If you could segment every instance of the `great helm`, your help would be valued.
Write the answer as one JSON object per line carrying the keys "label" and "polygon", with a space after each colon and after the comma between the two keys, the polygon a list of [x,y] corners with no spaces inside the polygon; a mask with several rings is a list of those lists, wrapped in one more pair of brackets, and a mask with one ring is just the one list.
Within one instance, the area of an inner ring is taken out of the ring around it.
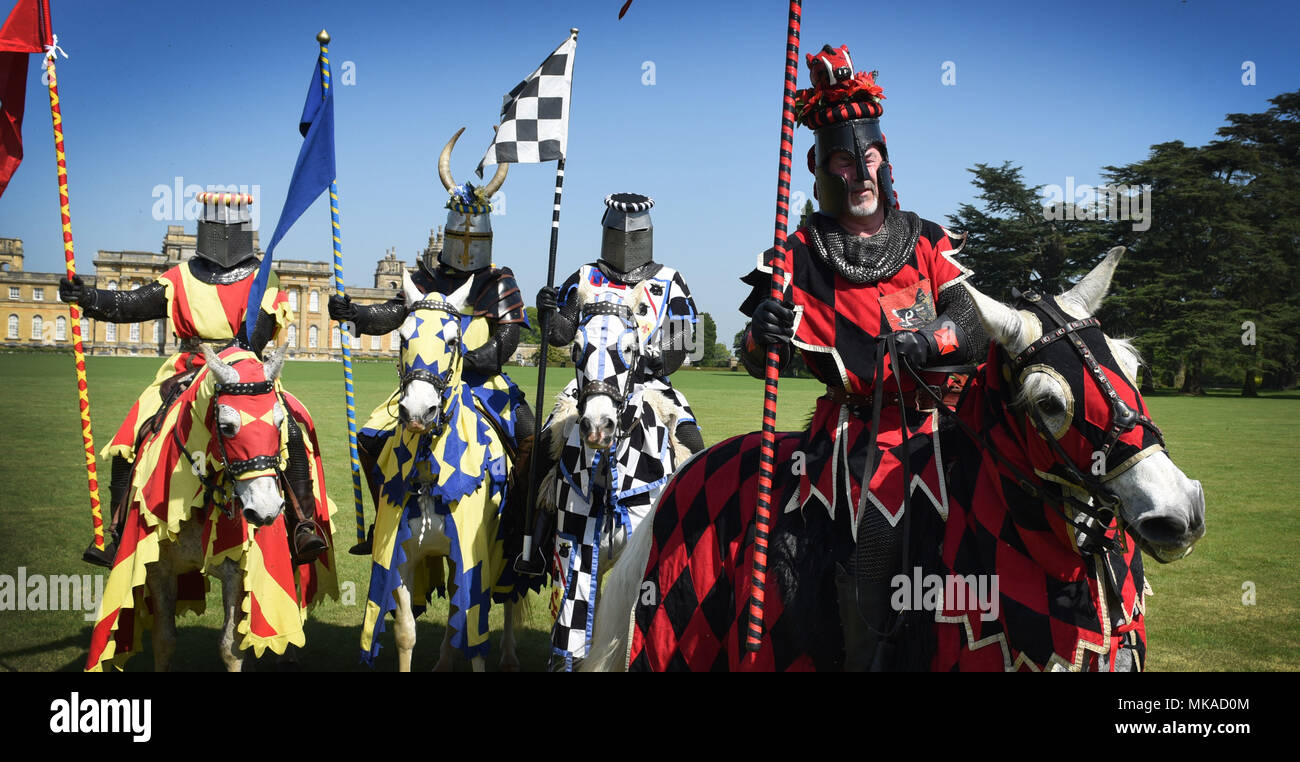
{"label": "great helm", "polygon": [[631,193],[614,193],[605,198],[606,209],[602,222],[603,227],[600,259],[619,272],[626,273],[651,261],[653,252],[653,228],[649,211],[655,202],[647,196]]}
{"label": "great helm", "polygon": [[202,206],[198,223],[195,255],[212,262],[224,269],[232,267],[254,256],[254,242],[250,208],[253,203],[251,194],[223,192],[199,192],[195,198]]}
{"label": "great helm", "polygon": [[808,155],[809,170],[814,173],[816,193],[822,213],[837,217],[848,211],[848,189],[845,180],[828,169],[831,156],[837,151],[845,151],[852,156],[857,166],[857,177],[868,178],[865,155],[873,145],[878,149],[883,159],[873,180],[877,188],[877,196],[886,209],[897,206],[885,139],[878,120],[882,114],[883,91],[875,82],[876,72],[854,72],[847,45],[834,50],[826,44],[818,53],[805,55],[813,87],[796,92],[795,115],[800,123],[814,130],[816,142]]}
{"label": "great helm", "polygon": [[[483,188],[477,188],[470,183],[457,186],[450,172],[450,159],[453,148],[465,128],[461,127],[446,144],[439,158],[438,169],[441,181],[451,196],[446,206],[448,213],[442,250],[438,255],[437,261],[453,269],[466,272],[479,270],[491,264],[492,235],[491,222],[491,198],[505,181],[509,164],[499,163],[495,174]],[[433,272],[437,267],[429,250],[421,260],[426,270]]]}

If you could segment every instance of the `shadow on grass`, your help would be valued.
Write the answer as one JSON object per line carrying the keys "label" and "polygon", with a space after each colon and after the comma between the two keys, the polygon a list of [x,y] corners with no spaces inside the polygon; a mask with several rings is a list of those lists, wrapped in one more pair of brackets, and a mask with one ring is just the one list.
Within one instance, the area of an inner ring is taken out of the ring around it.
{"label": "shadow on grass", "polygon": [[[297,670],[319,672],[372,672],[360,659],[360,627],[309,620],[305,626],[306,646],[297,651]],[[226,670],[218,652],[219,628],[192,625],[194,618],[182,616],[178,619],[176,651],[172,661],[172,670],[179,672],[220,672]],[[77,650],[77,656],[52,669],[58,672],[82,672],[92,628],[87,624],[79,633],[59,640],[21,649],[0,652],[0,671],[17,672],[12,660],[69,648]],[[515,626],[516,652],[522,671],[545,671],[550,648],[549,633],[524,626]],[[416,620],[416,642],[412,659],[412,672],[430,672],[437,661],[446,626],[422,617]],[[397,650],[393,637],[393,621],[390,615],[385,632],[378,637],[382,646],[374,666],[374,672],[398,672]],[[123,665],[126,672],[153,672],[153,652],[150,631],[145,632],[141,649]],[[293,668],[267,649],[251,668],[258,672],[275,672]],[[501,632],[495,629],[490,636],[486,667],[489,672],[498,671],[501,654]],[[455,671],[471,671],[471,664],[457,651],[454,666]]]}

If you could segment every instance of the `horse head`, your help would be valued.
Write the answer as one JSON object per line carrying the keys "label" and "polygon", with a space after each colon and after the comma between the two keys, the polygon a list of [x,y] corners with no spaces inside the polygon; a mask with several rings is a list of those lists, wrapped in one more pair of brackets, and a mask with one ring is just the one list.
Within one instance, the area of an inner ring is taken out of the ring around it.
{"label": "horse head", "polygon": [[264,526],[273,522],[283,510],[284,502],[278,482],[285,431],[286,409],[274,385],[283,367],[286,348],[282,347],[274,351],[264,364],[251,354],[226,362],[229,358],[244,351],[233,347],[217,353],[209,346],[202,345],[206,366],[215,383],[207,424],[225,473],[233,482],[235,494],[242,506],[245,519],[256,526]]}
{"label": "horse head", "polygon": [[403,288],[408,314],[399,331],[401,339],[399,422],[410,431],[440,433],[446,422],[450,392],[459,384],[462,356],[461,313],[441,295],[435,292],[423,295],[408,274],[403,274]]}
{"label": "horse head", "polygon": [[1107,338],[1094,316],[1108,290],[1124,248],[1111,249],[1101,263],[1070,289],[1055,298],[1031,293],[1021,296],[1015,307],[1006,305],[965,284],[988,333],[1007,355],[1002,361],[1003,377],[1015,392],[1013,408],[1027,420],[1026,453],[1039,477],[1090,496],[1094,507],[1117,512],[1143,551],[1165,563],[1184,557],[1204,534],[1204,494],[1200,482],[1188,478],[1170,459],[1161,433],[1149,417],[1136,380],[1140,359],[1128,342]]}
{"label": "horse head", "polygon": [[578,399],[579,433],[587,447],[594,450],[607,450],[617,442],[619,434],[618,424],[632,390],[633,378],[640,366],[641,350],[638,327],[631,308],[621,303],[609,301],[592,301],[583,305],[576,339],[571,348],[576,370]]}

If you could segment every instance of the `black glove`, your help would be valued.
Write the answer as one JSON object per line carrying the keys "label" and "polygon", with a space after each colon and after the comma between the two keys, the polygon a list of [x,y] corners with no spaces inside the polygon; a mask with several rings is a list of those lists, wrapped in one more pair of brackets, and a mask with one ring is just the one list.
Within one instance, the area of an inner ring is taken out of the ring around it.
{"label": "black glove", "polygon": [[500,367],[497,362],[498,351],[495,342],[490,341],[483,346],[469,352],[464,355],[465,366],[476,373],[486,376],[494,376],[500,372]]}
{"label": "black glove", "polygon": [[793,337],[794,312],[792,303],[787,302],[783,303],[769,297],[758,304],[752,315],[751,331],[755,341],[764,344],[780,343],[785,344],[789,343]]}
{"label": "black glove", "polygon": [[929,344],[921,332],[904,331],[895,335],[895,341],[898,352],[914,370],[920,370],[926,367],[929,363],[931,353]]}
{"label": "black glove", "polygon": [[357,306],[352,303],[350,297],[345,295],[341,296],[334,294],[329,297],[328,304],[328,310],[330,318],[339,322],[350,322],[354,323],[358,320],[360,312]]}
{"label": "black glove", "polygon": [[663,375],[664,367],[664,358],[662,353],[641,355],[640,374],[643,379],[648,380]]}
{"label": "black glove", "polygon": [[555,312],[558,308],[558,288],[551,286],[547,286],[540,289],[536,297],[536,304],[539,314],[545,312]]}
{"label": "black glove", "polygon": [[60,279],[59,286],[59,297],[62,302],[69,303],[78,303],[80,306],[90,290],[86,288],[80,276],[75,276],[70,280],[65,276]]}

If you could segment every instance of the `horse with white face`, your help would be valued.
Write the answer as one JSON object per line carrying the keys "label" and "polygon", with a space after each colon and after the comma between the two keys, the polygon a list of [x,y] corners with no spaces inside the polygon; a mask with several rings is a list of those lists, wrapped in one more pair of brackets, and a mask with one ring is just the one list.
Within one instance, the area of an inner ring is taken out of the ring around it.
{"label": "horse with white face", "polygon": [[472,321],[438,293],[422,294],[407,273],[402,280],[408,315],[399,330],[401,338],[400,385],[395,419],[375,463],[383,478],[374,532],[371,598],[362,635],[362,659],[373,664],[387,611],[394,612],[399,671],[410,671],[416,636],[415,617],[434,590],[448,591],[449,615],[435,671],[450,671],[457,650],[469,659],[475,672],[484,671],[488,647],[487,612],[493,600],[506,604],[500,669],[516,672],[514,589],[503,590],[500,580],[505,566],[498,529],[510,463],[503,438],[476,400],[475,391],[462,377],[465,333]]}
{"label": "horse with white face", "polygon": [[[918,513],[910,543],[922,578],[940,580],[934,601],[915,589],[896,620],[912,627],[895,646],[914,649],[914,664],[938,670],[1120,671],[1143,668],[1145,661],[1145,585],[1140,548],[1162,563],[1182,558],[1205,532],[1203,490],[1174,465],[1136,387],[1138,358],[1127,343],[1105,337],[1095,317],[1123,250],[1118,247],[1074,287],[1056,298],[1027,295],[1013,309],[968,288],[992,341],[988,361],[977,369],[955,409],[938,408],[950,424],[939,430],[947,487],[936,511],[914,493],[907,510]],[[774,515],[762,643],[757,656],[743,649],[750,581],[758,433],[727,440],[698,454],[679,470],[606,587],[606,607],[596,622],[596,643],[585,669],[772,669],[835,668],[844,655],[818,633],[839,631],[839,608],[817,592],[826,580],[800,571],[817,568],[817,521],[789,508]],[[776,469],[774,506],[797,506],[797,479],[788,467]],[[777,434],[777,463],[790,463],[803,445],[801,433]],[[702,601],[675,594],[683,579],[693,591],[709,591]],[[697,627],[691,638],[676,635],[688,621]]]}
{"label": "horse with white face", "polygon": [[[249,647],[259,656],[267,646],[283,655],[289,647],[304,644],[302,625],[306,608],[327,592],[337,595],[331,551],[311,563],[294,566],[283,515],[285,504],[284,447],[290,425],[302,432],[319,523],[329,528],[322,468],[312,423],[304,407],[277,384],[287,350],[275,350],[264,365],[253,352],[231,347],[219,353],[203,345],[204,366],[141,445],[137,457],[128,524],[104,596],[86,668],[100,670],[105,661],[121,662],[132,648],[128,613],[143,581],[152,599],[155,668],[168,670],[176,644],[175,616],[179,600],[193,601],[202,572],[221,579],[225,617],[220,640],[220,655],[229,672],[244,669]],[[202,610],[202,603],[186,603],[187,608]]]}
{"label": "horse with white face", "polygon": [[573,669],[587,654],[587,636],[595,616],[600,580],[620,558],[628,541],[688,450],[675,438],[678,414],[668,387],[648,377],[644,368],[643,328],[635,319],[641,291],[630,305],[614,301],[589,300],[583,304],[572,352],[576,378],[560,396],[545,429],[550,461],[556,465],[547,472],[538,493],[538,509],[556,512],[556,573],[563,592],[552,633],[552,663],[555,668]]}

